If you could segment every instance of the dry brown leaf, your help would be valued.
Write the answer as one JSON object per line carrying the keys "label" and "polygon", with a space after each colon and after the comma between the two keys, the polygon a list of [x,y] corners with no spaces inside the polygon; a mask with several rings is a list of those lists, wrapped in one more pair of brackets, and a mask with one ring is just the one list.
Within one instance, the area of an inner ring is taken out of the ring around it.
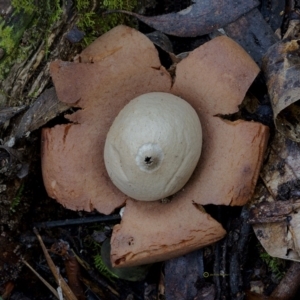
{"label": "dry brown leaf", "polygon": [[238,2],[233,0],[222,1],[216,0],[195,0],[193,4],[180,12],[157,16],[149,17],[126,11],[114,11],[117,12],[122,12],[134,16],[151,27],[155,28],[155,29],[171,35],[183,37],[192,37],[207,34],[232,22],[255,7],[259,4],[257,0],[251,0]]}
{"label": "dry brown leaf", "polygon": [[17,114],[20,112],[21,112],[26,109],[26,105],[23,105],[19,107],[2,107],[0,110],[0,125],[2,125],[4,124]]}
{"label": "dry brown leaf", "polygon": [[271,256],[300,261],[300,230],[299,225],[300,219],[298,211],[299,209],[299,188],[300,184],[299,180],[300,172],[300,148],[298,144],[288,139],[278,132],[270,145],[268,159],[265,163],[261,173],[261,178],[264,183],[257,186],[253,199],[250,206],[250,222],[254,223],[253,227],[256,234],[265,249]]}
{"label": "dry brown leaf", "polygon": [[23,116],[18,125],[16,132],[16,138],[20,138],[37,129],[44,125],[55,117],[69,108],[66,104],[59,101],[54,88],[51,88],[44,91],[36,100],[33,104],[26,112]]}
{"label": "dry brown leaf", "polygon": [[262,58],[266,53],[269,48],[279,40],[267,21],[265,19],[261,12],[257,7],[246,14],[242,16],[237,20],[235,22],[231,23],[224,27],[224,30],[227,36],[228,36],[234,40],[245,49],[254,60],[257,64],[261,66]]}
{"label": "dry brown leaf", "polygon": [[266,76],[268,89],[274,112],[274,119],[277,130],[291,139],[297,142],[300,142],[300,121],[299,114],[300,110],[299,106],[300,94],[300,73],[299,69],[300,61],[300,41],[299,37],[300,21],[294,20],[296,21],[291,22],[289,29],[283,40],[270,47],[263,60],[263,70]]}

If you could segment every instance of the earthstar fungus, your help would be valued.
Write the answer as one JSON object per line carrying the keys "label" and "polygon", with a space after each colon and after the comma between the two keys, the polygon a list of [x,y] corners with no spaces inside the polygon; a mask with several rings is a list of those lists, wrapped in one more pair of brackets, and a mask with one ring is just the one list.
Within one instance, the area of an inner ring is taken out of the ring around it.
{"label": "earthstar fungus", "polygon": [[[69,209],[89,211],[95,209],[106,214],[127,203],[122,222],[114,227],[111,243],[111,258],[113,266],[130,266],[164,260],[189,252],[217,241],[225,235],[223,227],[204,211],[201,204],[244,205],[253,194],[268,136],[268,128],[261,124],[240,120],[231,122],[217,116],[236,112],[245,95],[247,90],[259,71],[257,66],[243,49],[227,37],[217,37],[191,52],[189,56],[177,64],[174,84],[169,74],[161,65],[155,47],[144,35],[133,29],[123,26],[118,26],[99,38],[89,46],[72,62],[55,61],[51,63],[50,70],[59,100],[73,107],[82,108],[67,117],[70,123],[43,129],[42,136],[42,169],[45,186],[50,197],[54,198]],[[203,142],[201,157],[191,177],[182,189],[172,196],[172,201],[165,203],[158,201],[143,202],[131,199],[116,188],[109,178],[105,168],[103,154],[106,135],[116,116],[127,103],[138,96],[149,92],[164,92],[176,95],[187,101],[197,112],[202,124]]]}

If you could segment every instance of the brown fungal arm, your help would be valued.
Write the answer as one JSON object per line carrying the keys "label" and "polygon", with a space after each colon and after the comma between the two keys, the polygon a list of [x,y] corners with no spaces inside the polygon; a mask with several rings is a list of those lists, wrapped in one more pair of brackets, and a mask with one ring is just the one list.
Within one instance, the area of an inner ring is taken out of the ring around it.
{"label": "brown fungal arm", "polygon": [[[44,182],[48,194],[70,209],[90,211],[94,208],[103,213],[108,214],[124,203],[127,197],[113,186],[105,170],[103,155],[104,144],[107,132],[114,119],[125,104],[138,95],[149,92],[157,91],[168,92],[171,85],[170,76],[160,64],[156,49],[150,41],[140,33],[127,27],[121,26],[114,29],[113,34],[104,35],[80,55],[82,63],[56,61],[51,64],[51,75],[60,101],[82,108],[67,117],[72,123],[65,125],[58,125],[53,128],[44,129],[42,133],[42,167]],[[110,41],[114,43],[112,47],[102,45],[110,45]],[[94,63],[88,62],[90,58]],[[114,52],[110,49],[118,49]]]}
{"label": "brown fungal arm", "polygon": [[111,253],[111,259],[114,266],[127,266],[151,263],[168,259],[178,256],[215,242],[224,236],[226,232],[219,223],[212,218],[191,201],[182,198],[176,199],[168,203],[155,202],[145,202],[130,200],[126,201],[126,206],[121,225],[115,225],[111,241],[112,248]]}

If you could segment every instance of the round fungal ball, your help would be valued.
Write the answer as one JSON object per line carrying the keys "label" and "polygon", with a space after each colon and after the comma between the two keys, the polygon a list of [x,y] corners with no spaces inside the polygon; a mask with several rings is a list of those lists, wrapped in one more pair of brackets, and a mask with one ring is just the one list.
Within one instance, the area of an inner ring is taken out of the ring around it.
{"label": "round fungal ball", "polygon": [[150,201],[162,199],[175,193],[183,187],[192,174],[200,157],[202,144],[202,131],[200,122],[197,114],[190,104],[175,95],[159,92],[155,92],[142,95],[132,100],[123,108],[114,121],[107,135],[104,151],[104,160],[107,171],[113,183],[125,194],[137,200]]}

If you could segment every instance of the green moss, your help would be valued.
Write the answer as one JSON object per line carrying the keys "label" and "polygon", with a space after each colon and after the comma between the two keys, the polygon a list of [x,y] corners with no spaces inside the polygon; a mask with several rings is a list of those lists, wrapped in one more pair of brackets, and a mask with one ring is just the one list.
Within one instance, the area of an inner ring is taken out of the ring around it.
{"label": "green moss", "polygon": [[12,0],[12,5],[14,8],[16,13],[25,13],[31,15],[35,13],[43,17],[44,21],[45,21],[49,24],[53,24],[54,23],[58,20],[61,15],[62,11],[60,0],[46,0],[42,1],[30,0]]}
{"label": "green moss", "polygon": [[4,79],[6,75],[9,71],[11,66],[15,61],[20,62],[20,57],[23,53],[22,49],[19,47],[20,41],[26,29],[31,21],[30,17],[27,15],[20,16],[14,16],[13,22],[13,25],[10,25],[10,22],[5,22],[0,16],[0,48],[4,49],[4,57],[0,61],[0,81]]}
{"label": "green moss", "polygon": [[[101,249],[102,245],[94,240],[91,236],[87,235],[84,241],[84,242],[86,249],[87,247],[88,252],[92,254],[94,265],[98,272],[100,272],[103,276],[112,281],[113,281],[114,278],[118,278],[118,276],[117,276],[108,269],[103,261],[101,254]],[[104,229],[101,225],[100,228],[97,224],[97,228],[93,228],[96,230],[93,232],[100,232],[104,230]],[[89,227],[92,228],[93,226]]]}
{"label": "green moss", "polygon": [[[24,29],[20,28],[20,24],[16,23],[16,26],[12,27],[8,26],[4,27],[0,26],[0,47],[5,50],[5,54],[0,63],[0,80],[3,80],[9,72],[11,66],[15,63],[21,63],[28,58],[29,54],[33,47],[37,44],[38,40],[36,34],[35,29],[28,31],[28,36],[30,36],[34,31],[35,37],[29,38],[26,43],[20,45],[20,40],[24,33]],[[1,33],[2,30],[7,34],[3,35]],[[1,25],[4,26],[2,22]]]}
{"label": "green moss", "polygon": [[17,207],[20,203],[23,193],[24,189],[24,184],[21,184],[21,185],[18,190],[16,194],[11,203],[10,210],[11,213],[14,213],[15,212]]}
{"label": "green moss", "polygon": [[282,277],[286,274],[285,273],[283,270],[285,265],[285,260],[274,257],[271,257],[268,253],[264,252],[260,254],[260,257],[265,264],[266,262],[266,264],[270,270],[275,276],[278,280],[284,278]]}
{"label": "green moss", "polygon": [[6,27],[5,28],[5,23],[3,19],[2,20],[0,16],[0,35],[1,39],[0,42],[0,46],[5,52],[7,54],[11,53],[14,48],[15,44],[13,39],[12,36],[12,32],[13,28],[8,26]]}
{"label": "green moss", "polygon": [[85,32],[86,35],[84,39],[84,46],[89,44],[98,37],[102,34],[108,31],[114,27],[118,25],[123,24],[134,26],[134,23],[130,17],[124,14],[117,13],[105,15],[103,15],[104,12],[112,10],[122,10],[133,11],[138,4],[138,0],[105,0],[99,1],[99,8],[96,13],[91,6],[92,1],[86,0],[77,0],[76,5],[77,10],[79,15],[79,19],[77,23],[78,28]]}
{"label": "green moss", "polygon": [[113,281],[114,278],[118,278],[118,276],[113,273],[108,269],[104,263],[100,254],[98,254],[94,256],[94,264],[96,268],[103,276],[112,281]]}
{"label": "green moss", "polygon": [[[53,25],[58,21],[62,14],[62,9],[60,0],[47,0],[43,1],[29,0],[12,0],[12,5],[14,8],[14,13],[9,20],[4,21],[0,16],[0,47],[4,49],[5,53],[4,57],[0,60],[0,81],[6,77],[12,65],[16,62],[20,63],[27,59],[30,54],[43,40],[47,41]],[[45,43],[45,49],[47,54],[48,48],[47,43]],[[26,37],[23,36],[26,30]],[[21,39],[22,39],[22,43],[20,44]]]}
{"label": "green moss", "polygon": [[35,0],[12,0],[11,2],[13,7],[14,7],[17,13],[22,12],[22,11],[26,13],[31,14],[36,10]]}

